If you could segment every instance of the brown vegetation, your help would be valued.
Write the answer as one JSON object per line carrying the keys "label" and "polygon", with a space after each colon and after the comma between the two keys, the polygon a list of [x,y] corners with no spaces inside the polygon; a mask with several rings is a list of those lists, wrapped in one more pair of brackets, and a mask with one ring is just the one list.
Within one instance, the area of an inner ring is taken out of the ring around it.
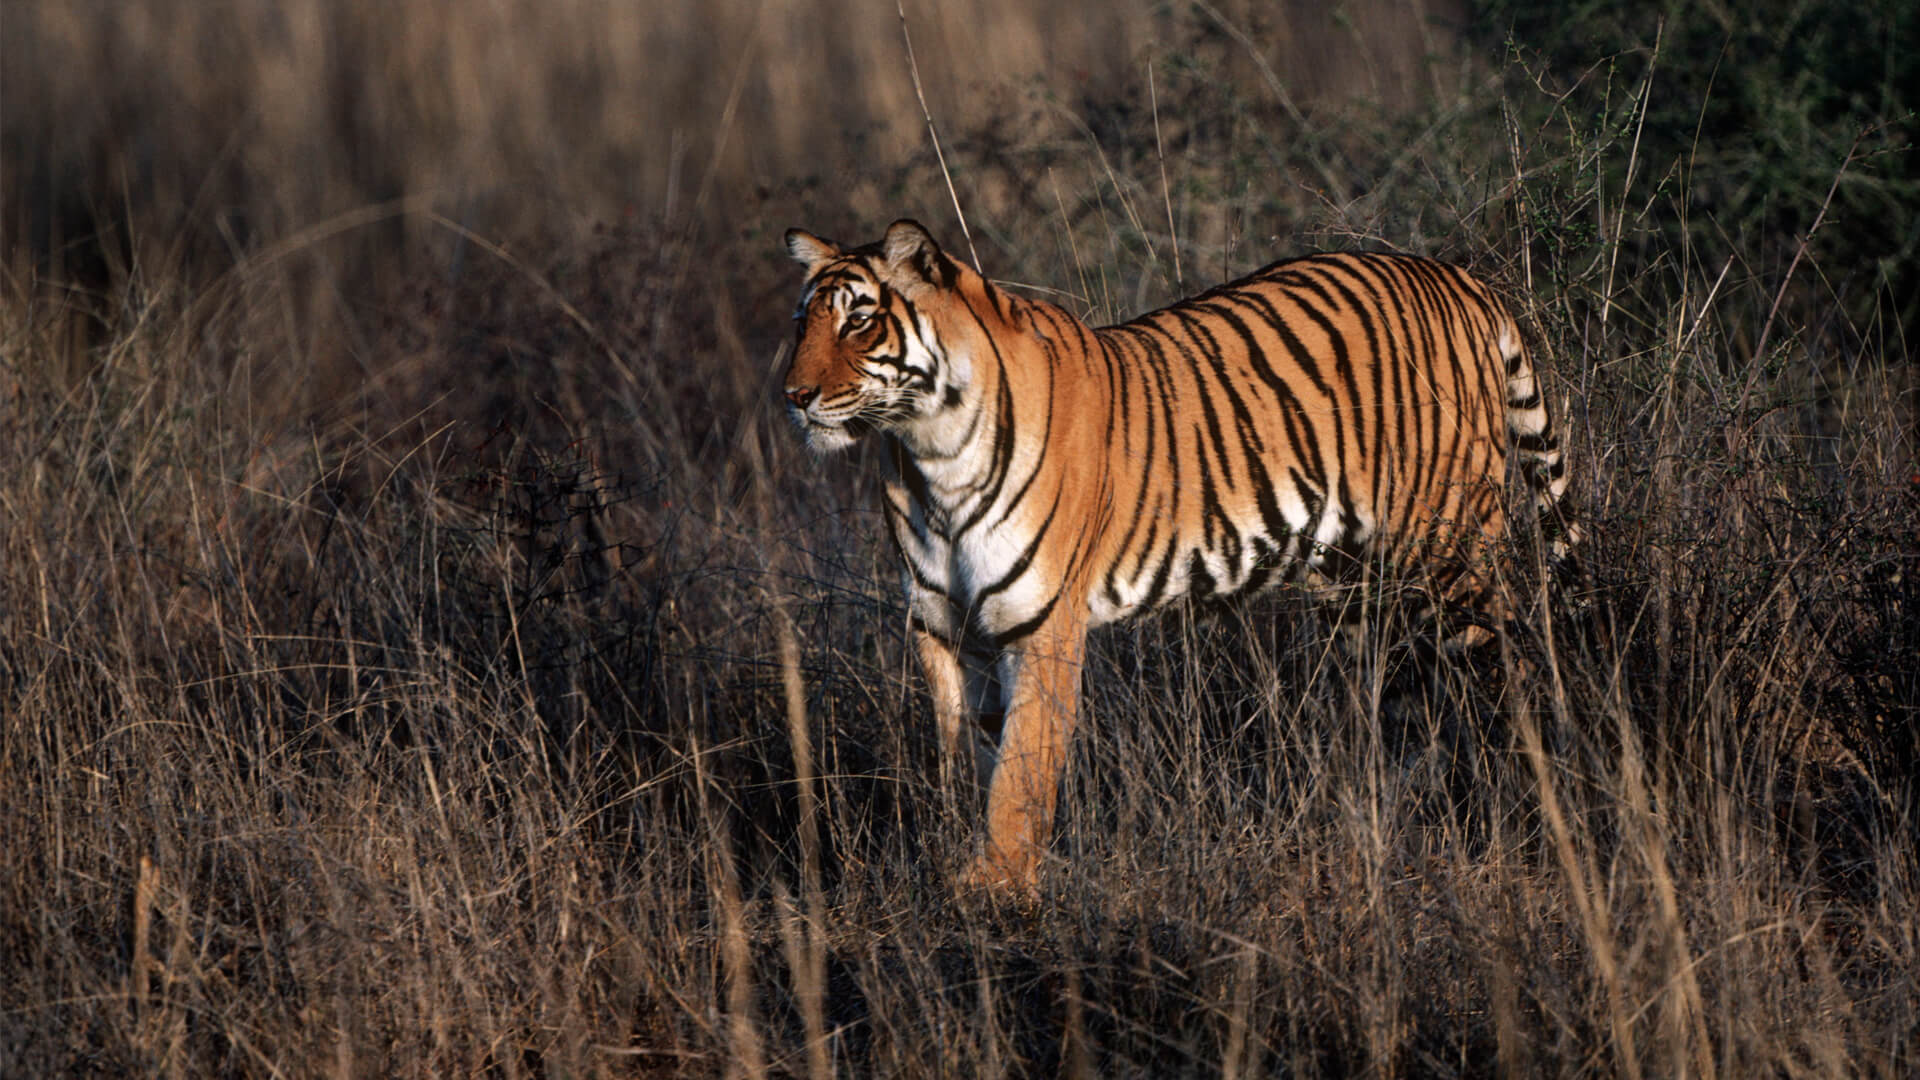
{"label": "brown vegetation", "polygon": [[[936,784],[929,708],[906,655],[895,565],[870,507],[870,460],[813,462],[786,428],[773,394],[797,277],[776,240],[788,224],[856,240],[912,214],[964,251],[889,5],[412,4],[15,4],[0,44],[0,828],[0,1059],[22,1074],[242,1074],[1909,1075],[1920,1066],[1920,871],[1914,845],[1920,712],[1920,511],[1912,337],[1890,284],[1911,270],[1832,248],[1870,207],[1896,239],[1913,227],[1891,97],[1862,141],[1750,220],[1700,211],[1708,187],[1647,121],[1664,73],[1713,59],[1660,53],[1653,22],[1577,69],[1434,16],[1223,4],[1098,16],[1009,3],[978,19],[909,10],[918,62],[982,265],[996,279],[1056,290],[1097,319],[1131,312],[1303,248],[1385,244],[1454,258],[1504,287],[1554,378],[1589,533],[1584,575],[1482,657],[1423,665],[1389,618],[1357,656],[1329,649],[1324,617],[1283,597],[1153,619],[1095,636],[1053,865],[1032,910],[993,907],[951,889],[975,816]],[[1516,651],[1542,672],[1514,697],[1497,690]]]}

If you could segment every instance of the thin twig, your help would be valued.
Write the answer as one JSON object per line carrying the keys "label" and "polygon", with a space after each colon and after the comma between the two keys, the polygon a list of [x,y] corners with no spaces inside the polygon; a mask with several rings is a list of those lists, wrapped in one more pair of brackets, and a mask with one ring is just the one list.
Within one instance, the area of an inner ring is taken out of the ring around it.
{"label": "thin twig", "polygon": [[1800,240],[1775,296],[1754,351],[1755,363],[1736,406],[1736,411],[1742,408],[1752,388],[1755,375],[1762,367],[1772,327],[1783,302],[1791,280],[1813,237],[1820,229],[1841,181],[1856,156],[1859,145],[1866,132],[1857,134],[1836,173],[1814,221]]}
{"label": "thin twig", "polygon": [[[1619,252],[1623,244],[1628,198],[1637,171],[1639,146],[1651,98],[1651,86],[1664,32],[1664,20],[1656,27],[1656,38],[1641,87],[1634,136],[1622,185],[1619,208],[1609,248],[1609,263],[1600,316],[1600,324],[1604,332],[1613,304],[1614,284]],[[1604,228],[1604,208],[1600,210]]]}

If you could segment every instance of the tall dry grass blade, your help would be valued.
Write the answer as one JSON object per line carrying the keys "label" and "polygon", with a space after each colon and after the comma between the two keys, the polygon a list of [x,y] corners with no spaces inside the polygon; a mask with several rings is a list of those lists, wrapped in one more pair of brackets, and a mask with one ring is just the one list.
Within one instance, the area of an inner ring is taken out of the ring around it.
{"label": "tall dry grass blade", "polygon": [[[189,928],[191,917],[189,898],[186,888],[181,887],[171,916],[172,935],[169,941],[164,981],[170,984],[177,979],[183,983],[199,982],[198,966],[193,956]],[[188,1075],[189,1064],[186,1053],[187,1010],[170,992],[164,995],[164,1018],[162,1022],[166,1035],[166,1046],[162,1059],[166,1075],[175,1080],[181,1080]]]}
{"label": "tall dry grass blade", "polygon": [[1595,971],[1606,991],[1606,1023],[1611,1035],[1611,1043],[1605,1049],[1619,1075],[1637,1079],[1643,1074],[1627,1000],[1627,991],[1611,926],[1608,905],[1598,877],[1578,851],[1571,825],[1564,811],[1534,710],[1523,699],[1515,713],[1524,753],[1533,771],[1539,807],[1545,816],[1562,879],[1580,920]]}
{"label": "tall dry grass blade", "polygon": [[1097,1075],[1092,1065],[1092,1053],[1085,1018],[1085,1004],[1078,967],[1068,966],[1065,975],[1065,1015],[1062,1038],[1064,1045],[1065,1066],[1062,1073],[1073,1080],[1090,1080]]}
{"label": "tall dry grass blade", "polygon": [[1067,240],[1076,276],[1080,284],[1080,294],[1077,298],[1083,306],[1081,311],[1076,313],[1084,317],[1092,306],[1092,290],[1086,272],[1086,265],[1081,254],[1070,216],[1067,212],[1054,168],[1048,167],[1048,178],[1058,212],[1062,232]]}
{"label": "tall dry grass blade", "polygon": [[1170,190],[1165,165],[1164,152],[1153,64],[1151,57],[1146,64],[1150,95],[1150,103],[1154,131],[1156,155],[1163,192],[1163,200],[1169,226],[1169,234],[1174,263],[1176,284],[1184,291],[1184,282],[1181,264],[1180,246],[1170,198]]}
{"label": "tall dry grass blade", "polygon": [[[1661,1033],[1669,1066],[1680,1070],[1676,1075],[1690,1075],[1709,1080],[1718,1075],[1703,1014],[1704,1010],[1696,969],[1678,899],[1663,825],[1653,805],[1638,735],[1623,713],[1620,728],[1621,760],[1618,785],[1627,816],[1633,824],[1629,838],[1655,896],[1655,918],[1666,952],[1670,975],[1657,995],[1664,1005]],[[1660,799],[1661,805],[1671,805],[1671,799]]]}
{"label": "tall dry grass blade", "polygon": [[715,130],[717,131],[707,172],[703,179],[694,199],[693,218],[699,219],[715,186],[723,159],[735,125],[741,97],[746,85],[747,74],[752,68],[751,60],[761,37],[766,16],[772,5],[770,0],[761,0],[755,11],[750,32],[741,47],[733,78]]}
{"label": "tall dry grass blade", "polygon": [[[1127,183],[1123,183],[1121,175],[1115,169],[1097,133],[1078,115],[1067,113],[1065,118],[1075,126],[1093,148],[1095,155],[1128,223],[1147,251],[1149,263],[1157,266],[1159,259],[1158,251],[1140,213],[1136,208]],[[1145,283],[1147,276],[1143,274],[1141,281]]]}
{"label": "tall dry grass blade", "polygon": [[1497,949],[1487,957],[1487,974],[1490,1008],[1494,1022],[1496,1049],[1496,1075],[1503,1080],[1522,1080],[1535,1074],[1528,1039],[1519,1008],[1518,978],[1510,965]]}
{"label": "tall dry grass blade", "polygon": [[790,964],[794,969],[806,1038],[809,1074],[817,1080],[831,1075],[824,1017],[825,969],[825,917],[820,858],[819,819],[820,804],[813,765],[813,742],[806,712],[806,694],[797,639],[785,598],[775,599],[775,621],[791,748],[795,764],[795,785],[799,794],[799,837],[801,850],[802,896],[805,913],[804,947],[790,947]]}
{"label": "tall dry grass blade", "polygon": [[1223,1080],[1237,1080],[1241,1077],[1259,1075],[1257,1047],[1249,1043],[1249,1016],[1257,989],[1260,958],[1258,951],[1250,946],[1241,950],[1232,986],[1232,1002],[1228,1017],[1228,1034],[1222,1057],[1221,1073]]}
{"label": "tall dry grass blade", "polygon": [[139,859],[132,914],[133,918],[132,956],[127,988],[128,1002],[137,1020],[144,1019],[147,1008],[151,973],[154,963],[150,950],[151,913],[154,901],[155,876],[150,856],[143,854]]}
{"label": "tall dry grass blade", "polygon": [[980,260],[946,160],[936,125],[927,104],[913,47],[903,0],[896,0],[903,41],[907,55],[913,88],[921,109],[943,178],[946,184],[963,235],[968,245],[970,257],[976,272],[983,272]]}
{"label": "tall dry grass blade", "polygon": [[832,1076],[832,1065],[825,1030],[823,1005],[825,998],[823,954],[818,935],[807,924],[807,918],[796,906],[783,885],[779,884],[775,899],[779,917],[778,928],[787,964],[792,993],[798,1004],[803,1025],[808,1076],[817,1080]]}
{"label": "tall dry grass blade", "polygon": [[708,793],[712,782],[704,763],[706,754],[695,734],[690,745],[698,810],[708,839],[708,888],[721,917],[717,943],[724,981],[730,1058],[726,1075],[756,1080],[766,1075],[764,1047],[755,1018],[752,951],[730,835]]}

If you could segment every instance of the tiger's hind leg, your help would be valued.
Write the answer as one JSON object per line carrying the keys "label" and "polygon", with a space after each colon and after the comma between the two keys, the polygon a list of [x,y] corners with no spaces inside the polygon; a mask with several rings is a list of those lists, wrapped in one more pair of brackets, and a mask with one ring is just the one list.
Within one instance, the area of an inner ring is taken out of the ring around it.
{"label": "tiger's hind leg", "polygon": [[[1435,641],[1442,662],[1469,665],[1479,674],[1478,694],[1494,706],[1494,716],[1505,716],[1521,704],[1518,696],[1538,685],[1541,672],[1540,638],[1532,632],[1527,618],[1528,576],[1513,556],[1516,544],[1505,531],[1509,519],[1495,514],[1481,533],[1464,545],[1451,579],[1440,592]],[[1545,569],[1551,573],[1552,548]]]}
{"label": "tiger's hind leg", "polygon": [[1469,498],[1467,520],[1476,524],[1458,523],[1453,536],[1441,541],[1454,545],[1452,554],[1441,558],[1434,568],[1432,580],[1434,604],[1429,616],[1435,620],[1435,642],[1442,656],[1457,656],[1493,643],[1513,612],[1511,584],[1503,573],[1509,518],[1503,510],[1501,492],[1494,484],[1484,484]]}

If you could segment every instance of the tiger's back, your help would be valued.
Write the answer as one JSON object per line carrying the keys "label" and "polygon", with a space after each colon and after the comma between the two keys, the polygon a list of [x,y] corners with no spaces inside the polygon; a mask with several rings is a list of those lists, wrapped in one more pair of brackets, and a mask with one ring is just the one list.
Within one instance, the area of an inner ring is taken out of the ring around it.
{"label": "tiger's back", "polygon": [[1303,577],[1350,580],[1370,565],[1412,567],[1449,590],[1449,599],[1484,608],[1494,599],[1474,567],[1506,529],[1505,470],[1510,447],[1522,455],[1543,506],[1558,500],[1566,479],[1532,369],[1510,316],[1483,284],[1455,267],[1419,257],[1381,254],[1329,254],[1282,261],[1197,297],[1094,333],[1105,363],[1112,428],[1108,450],[1124,524],[1109,538],[1089,605],[1098,624],[1187,595],[1204,598]]}
{"label": "tiger's back", "polygon": [[[1420,257],[1377,254],[1318,255],[1282,262],[1129,322],[1096,330],[1054,304],[1012,296],[945,254],[919,224],[897,221],[881,243],[848,251],[795,230],[788,248],[809,270],[786,395],[792,414],[817,449],[834,449],[875,434],[894,451],[884,506],[906,569],[916,644],[945,741],[956,755],[970,730],[962,647],[990,647],[1000,655],[1007,717],[988,795],[988,839],[969,880],[1032,889],[1077,709],[1079,668],[1087,629],[1182,598],[1231,594],[1286,580],[1347,581],[1381,565],[1417,570],[1435,601],[1475,609],[1486,623],[1506,615],[1490,569],[1509,524],[1504,488],[1510,455],[1528,482],[1532,502],[1551,520],[1566,486],[1564,466],[1532,368],[1510,315],[1484,285],[1460,269]],[[1488,632],[1473,626],[1460,636],[1469,643]]]}

